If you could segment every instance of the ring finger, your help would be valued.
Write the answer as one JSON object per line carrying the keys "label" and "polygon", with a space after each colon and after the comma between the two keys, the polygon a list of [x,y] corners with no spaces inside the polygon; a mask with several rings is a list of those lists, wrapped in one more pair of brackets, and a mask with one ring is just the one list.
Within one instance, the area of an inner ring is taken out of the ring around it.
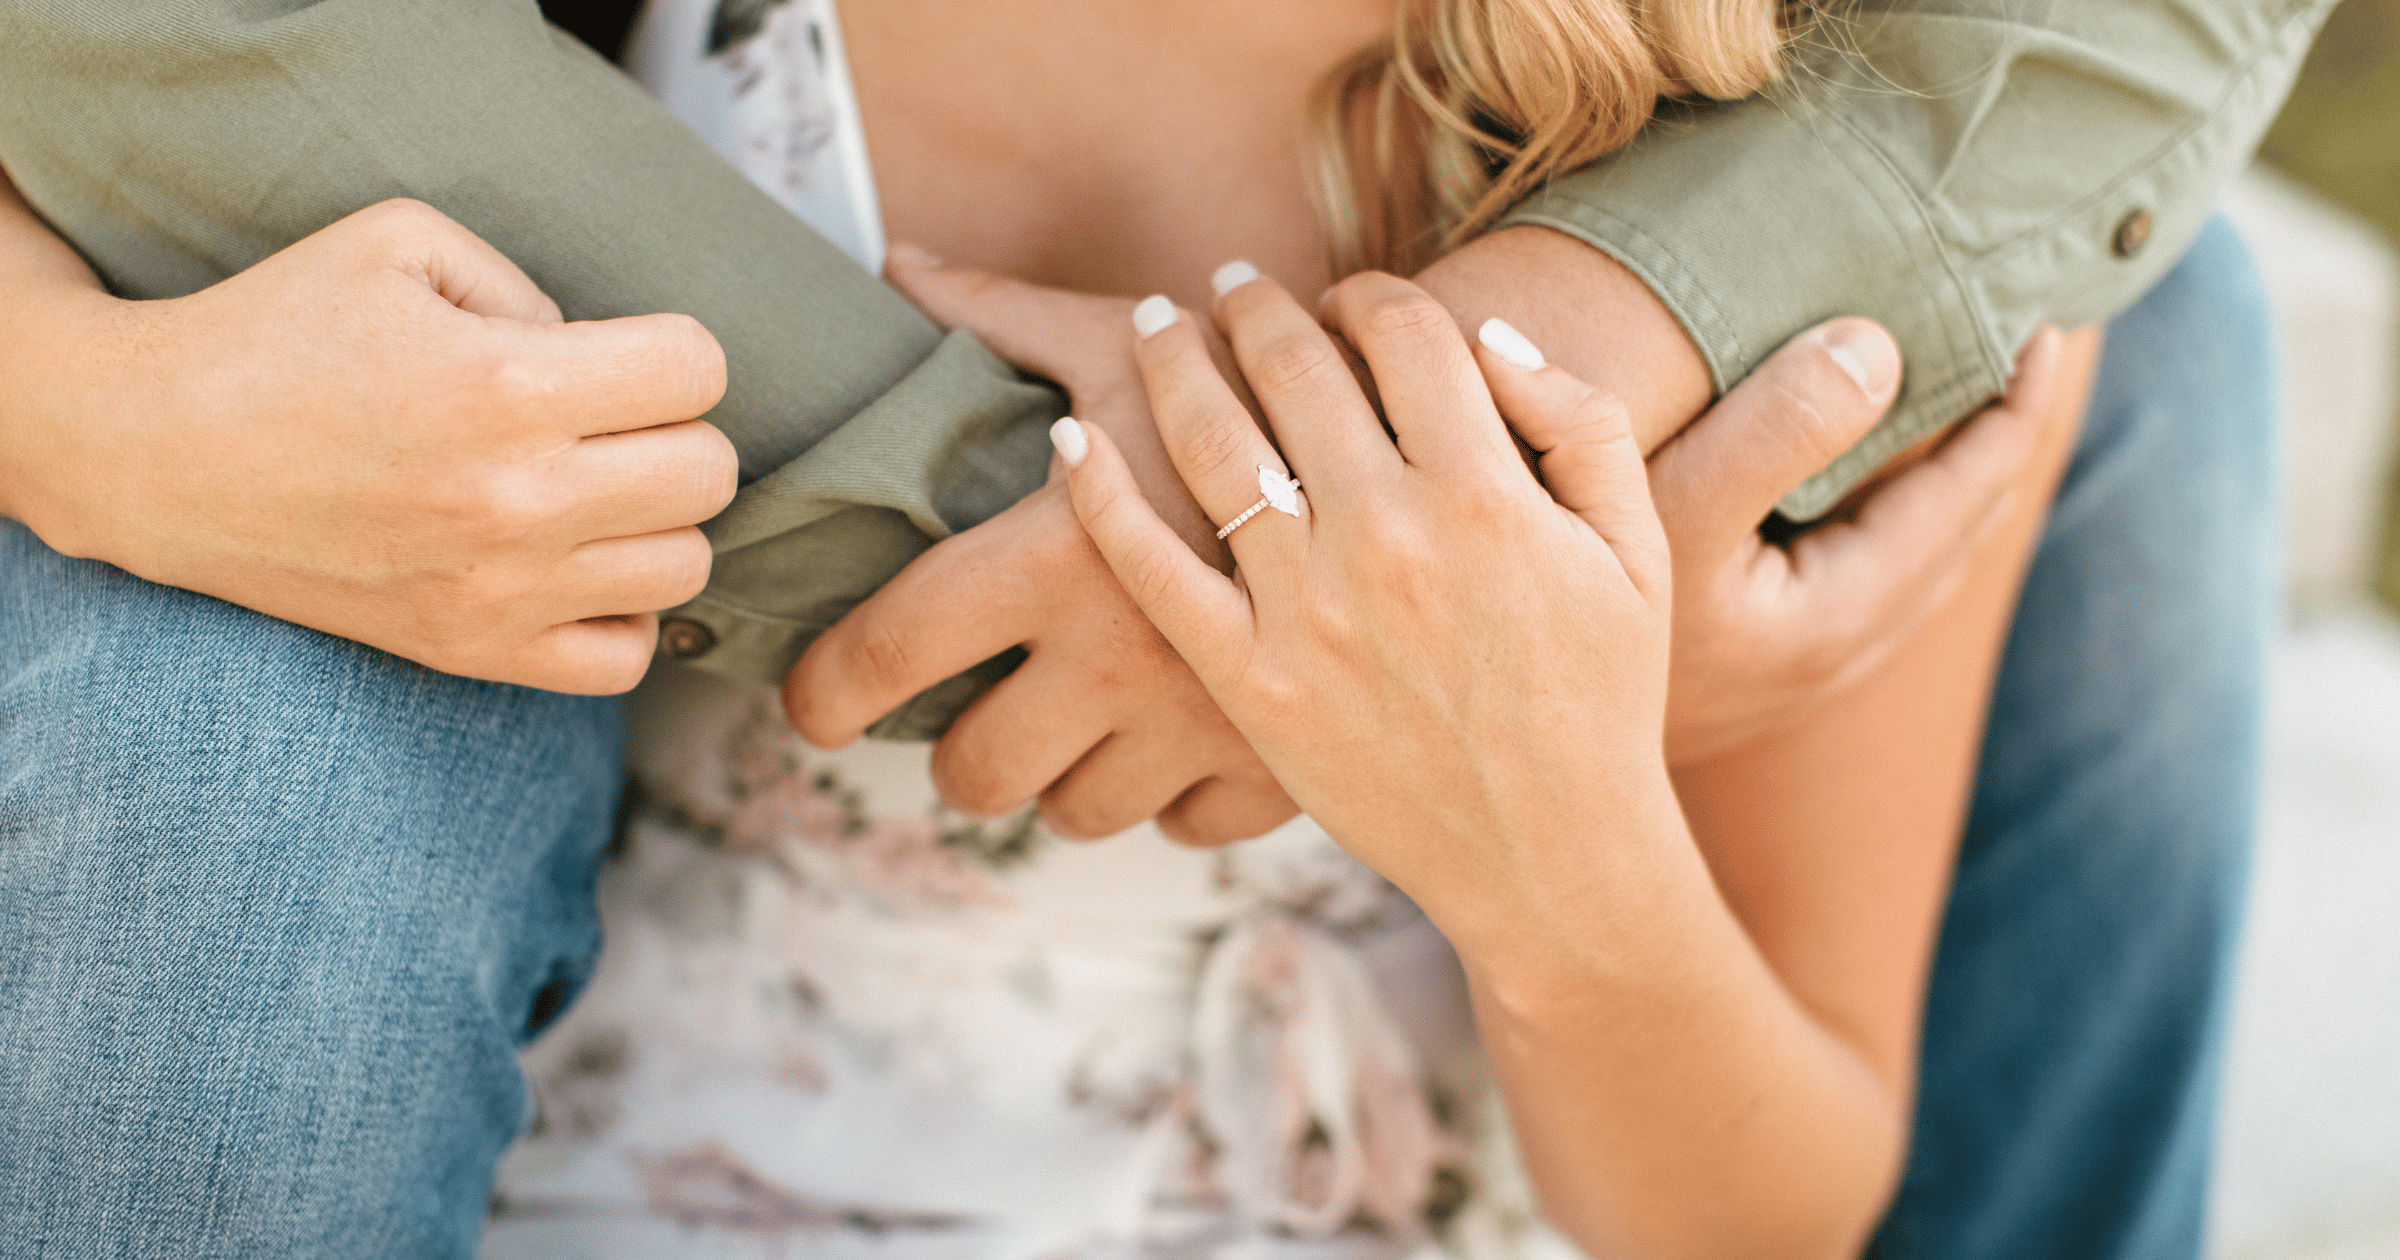
{"label": "ring finger", "polygon": [[1192,317],[1161,296],[1146,299],[1135,309],[1136,357],[1148,389],[1155,426],[1188,489],[1215,525],[1231,531],[1224,536],[1239,566],[1255,581],[1261,572],[1275,572],[1288,581],[1304,548],[1309,509],[1305,496],[1291,488],[1289,467],[1233,393],[1216,366]]}

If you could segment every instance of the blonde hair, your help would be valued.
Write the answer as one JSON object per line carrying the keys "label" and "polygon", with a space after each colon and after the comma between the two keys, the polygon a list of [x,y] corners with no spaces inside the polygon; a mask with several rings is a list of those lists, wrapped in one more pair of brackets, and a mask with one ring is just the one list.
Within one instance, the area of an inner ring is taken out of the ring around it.
{"label": "blonde hair", "polygon": [[1550,180],[1625,145],[1651,117],[1661,97],[1739,98],[1762,88],[1777,75],[1797,0],[1400,0],[1391,40],[1344,61],[1321,83],[1314,106],[1315,192],[1336,278],[1372,267],[1408,274],[1490,226],[1512,205]]}

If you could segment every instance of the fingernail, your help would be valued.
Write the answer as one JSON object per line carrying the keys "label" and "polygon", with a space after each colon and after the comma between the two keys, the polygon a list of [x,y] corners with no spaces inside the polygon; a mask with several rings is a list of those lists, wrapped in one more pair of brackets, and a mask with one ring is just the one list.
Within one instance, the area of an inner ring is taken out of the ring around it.
{"label": "fingernail", "polygon": [[1870,323],[1854,320],[1841,320],[1821,326],[1810,336],[1869,398],[1880,399],[1888,395],[1896,385],[1900,369],[1896,346],[1887,335]]}
{"label": "fingernail", "polygon": [[1071,416],[1059,418],[1048,430],[1054,447],[1068,468],[1078,467],[1088,454],[1088,440],[1079,422]]}
{"label": "fingernail", "polygon": [[927,268],[939,268],[944,264],[942,259],[919,246],[906,242],[892,242],[887,249],[887,257],[896,259],[908,266]]}
{"label": "fingernail", "polygon": [[1539,370],[1546,366],[1546,359],[1536,346],[1520,332],[1501,319],[1494,317],[1486,320],[1478,329],[1478,339],[1485,347],[1515,366],[1528,371]]}
{"label": "fingernail", "polygon": [[1258,279],[1260,274],[1254,265],[1244,260],[1234,260],[1223,264],[1212,274],[1210,282],[1214,293],[1221,297],[1234,289]]}
{"label": "fingernail", "polygon": [[1145,340],[1175,323],[1178,317],[1178,311],[1170,299],[1163,295],[1154,295],[1142,300],[1134,309],[1132,317],[1135,330],[1139,338]]}

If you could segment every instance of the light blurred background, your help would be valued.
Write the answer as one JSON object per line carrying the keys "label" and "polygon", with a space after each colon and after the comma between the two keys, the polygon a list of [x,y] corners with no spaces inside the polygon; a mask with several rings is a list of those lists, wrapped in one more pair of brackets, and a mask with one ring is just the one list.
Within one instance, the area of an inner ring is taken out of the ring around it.
{"label": "light blurred background", "polygon": [[2333,12],[2286,109],[2228,206],[2257,254],[2275,307],[2282,350],[2289,609],[2272,680],[2264,818],[2237,1000],[2212,1211],[2212,1254],[2219,1260],[2400,1260],[2400,490],[2400,233],[2400,0],[2348,0]]}

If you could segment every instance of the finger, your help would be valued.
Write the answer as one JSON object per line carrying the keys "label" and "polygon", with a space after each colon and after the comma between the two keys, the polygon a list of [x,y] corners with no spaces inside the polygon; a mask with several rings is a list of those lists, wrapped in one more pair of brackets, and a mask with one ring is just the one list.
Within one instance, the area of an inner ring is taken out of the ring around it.
{"label": "finger", "polygon": [[836,749],[856,739],[870,724],[920,692],[1024,642],[1038,625],[1049,594],[1044,582],[1027,580],[1027,571],[1048,572],[1056,558],[1042,547],[1089,545],[1071,532],[1047,544],[1036,515],[1040,505],[1028,500],[982,526],[937,543],[811,644],[784,679],[782,700],[795,729],[814,746]]}
{"label": "finger", "polygon": [[2016,485],[2041,446],[2047,419],[2072,414],[2055,405],[2061,338],[2055,329],[2044,328],[2029,342],[2004,400],[1970,419],[1930,457],[1874,491],[1849,519],[1803,534],[1791,547],[1795,571],[1812,584],[1820,582],[1851,607],[1878,609],[1865,625],[1896,625],[1940,605],[1961,579],[1980,544],[2008,515]]}
{"label": "finger", "polygon": [[423,202],[399,198],[362,209],[329,231],[361,231],[374,234],[395,249],[403,270],[425,284],[451,305],[475,315],[534,324],[562,323],[560,309],[512,260],[446,215]]}
{"label": "finger", "polygon": [[1215,777],[1196,785],[1160,814],[1157,821],[1163,833],[1179,843],[1195,847],[1216,847],[1265,835],[1298,815],[1298,807],[1263,767],[1257,773]]}
{"label": "finger", "polygon": [[931,767],[935,787],[946,805],[971,817],[992,818],[1011,812],[1043,792],[1110,737],[1110,712],[1085,671],[1051,653],[1036,652],[1019,668],[971,704],[934,748]]}
{"label": "finger", "polygon": [[1516,474],[1522,465],[1475,361],[1449,310],[1411,283],[1380,272],[1366,272],[1348,277],[1329,292],[1322,311],[1368,364],[1401,453],[1411,465],[1441,473]]}
{"label": "finger", "polygon": [[1069,380],[1092,345],[1118,346],[1128,304],[1121,298],[1097,296],[1041,286],[973,269],[947,266],[934,256],[906,243],[895,243],[887,252],[886,279],[931,318],[946,328],[966,328],[1001,358],[1053,381]]}
{"label": "finger", "polygon": [[1757,527],[1782,497],[1851,447],[1873,427],[1895,395],[1900,373],[1899,351],[1887,334],[1869,320],[1838,319],[1793,338],[1651,458],[1650,477],[1660,516],[1679,554],[1705,569],[1754,538]]}
{"label": "finger", "polygon": [[[1284,493],[1287,464],[1236,398],[1210,358],[1197,323],[1160,296],[1136,306],[1136,359],[1145,383],[1157,432],[1186,487],[1211,522],[1234,528],[1226,538],[1238,564],[1248,567],[1255,579],[1260,573],[1293,574],[1304,540],[1308,509],[1305,497]],[[1236,527],[1234,523],[1269,498],[1269,477],[1271,473],[1281,504],[1262,508]]]}
{"label": "finger", "polygon": [[[1480,334],[1476,357],[1500,412],[1539,454],[1538,473],[1553,498],[1587,522],[1607,543],[1640,591],[1654,600],[1668,590],[1670,559],[1663,528],[1652,502],[1648,471],[1626,407],[1613,395],[1589,385],[1553,365],[1524,366],[1540,355],[1525,356],[1506,324],[1493,319]],[[1508,463],[1522,468],[1511,445]]]}
{"label": "finger", "polygon": [[642,535],[595,540],[574,547],[559,570],[544,612],[561,620],[640,614],[675,607],[697,596],[706,584],[713,558],[709,542],[697,528],[687,527]]}
{"label": "finger", "polygon": [[584,438],[573,446],[561,478],[575,489],[576,501],[563,523],[577,540],[645,534],[699,524],[716,516],[734,498],[738,479],[738,457],[723,433],[705,421],[693,420],[674,425]]}
{"label": "finger", "polygon": [[726,364],[719,344],[697,321],[683,315],[659,314],[540,327],[504,324],[488,326],[503,349],[495,385],[504,401],[578,436],[632,431],[690,420],[707,413],[722,398],[726,385]]}
{"label": "finger", "polygon": [[1177,714],[1182,720],[1148,723],[1133,729],[1119,729],[1087,753],[1041,793],[1041,815],[1054,832],[1070,839],[1094,839],[1113,835],[1163,812],[1217,766],[1253,759],[1244,743],[1195,684],[1189,698],[1202,712]]}
{"label": "finger", "polygon": [[1313,471],[1325,483],[1320,500],[1329,506],[1397,473],[1402,463],[1339,349],[1324,328],[1271,279],[1257,279],[1229,288],[1215,302],[1216,319],[1252,392],[1304,486]]}
{"label": "finger", "polygon": [[492,675],[496,680],[565,694],[612,695],[630,691],[644,676],[656,652],[658,632],[656,615],[647,614],[593,619],[556,625],[536,636],[517,657],[505,674]]}
{"label": "finger", "polygon": [[1124,590],[1222,703],[1220,686],[1231,683],[1235,663],[1247,648],[1254,628],[1248,598],[1243,590],[1192,552],[1147,503],[1115,447],[1103,430],[1065,418],[1053,426],[1053,438],[1068,469],[1069,491],[1079,520]]}

